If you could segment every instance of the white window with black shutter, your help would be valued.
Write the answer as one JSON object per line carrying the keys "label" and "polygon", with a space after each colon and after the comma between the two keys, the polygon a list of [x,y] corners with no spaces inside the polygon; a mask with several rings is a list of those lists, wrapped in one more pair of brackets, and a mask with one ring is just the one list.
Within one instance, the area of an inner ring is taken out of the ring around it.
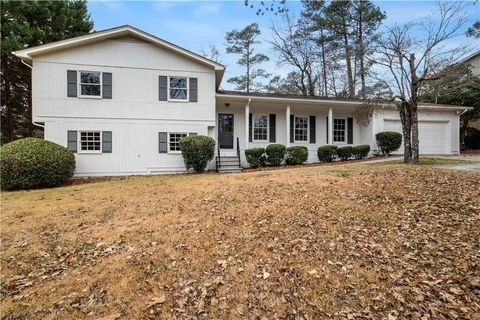
{"label": "white window with black shutter", "polygon": [[295,116],[294,126],[294,141],[297,142],[308,142],[309,140],[309,117],[303,116]]}
{"label": "white window with black shutter", "polygon": [[333,142],[336,143],[346,143],[347,141],[347,119],[345,118],[334,118],[333,121]]}
{"label": "white window with black shutter", "polygon": [[112,73],[96,71],[87,71],[67,70],[67,97],[94,98],[112,99]]}
{"label": "white window with black shutter", "polygon": [[67,132],[67,148],[71,151],[75,153],[112,153],[112,131],[88,130],[81,130],[77,131],[71,130]]}
{"label": "white window with black shutter", "polygon": [[175,76],[159,76],[159,101],[198,102],[198,79],[193,77]]}
{"label": "white window with black shutter", "polygon": [[268,138],[269,134],[268,135],[269,127],[269,116],[266,114],[256,114],[254,115],[253,116],[253,141],[256,142],[268,142]]}

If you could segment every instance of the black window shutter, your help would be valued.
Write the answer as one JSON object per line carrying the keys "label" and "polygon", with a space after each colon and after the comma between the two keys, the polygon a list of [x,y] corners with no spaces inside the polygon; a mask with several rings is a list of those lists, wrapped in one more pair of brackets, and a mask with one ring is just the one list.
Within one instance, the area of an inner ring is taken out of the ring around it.
{"label": "black window shutter", "polygon": [[102,75],[102,97],[105,99],[112,99],[112,73],[107,73],[103,72]]}
{"label": "black window shutter", "polygon": [[252,142],[252,113],[249,113],[249,127],[248,125],[249,131],[249,142]]}
{"label": "black window shutter", "polygon": [[353,144],[353,118],[347,118],[347,143],[349,144]]}
{"label": "black window shutter", "polygon": [[311,116],[309,117],[310,127],[310,143],[315,144],[316,142],[316,118],[315,116]]}
{"label": "black window shutter", "polygon": [[269,114],[269,142],[273,143],[276,142],[276,114]]}
{"label": "black window shutter", "polygon": [[168,151],[167,134],[167,132],[159,132],[159,153],[167,153]]}
{"label": "black window shutter", "polygon": [[168,76],[159,76],[159,101],[167,101],[168,94],[167,77]]}
{"label": "black window shutter", "polygon": [[67,134],[67,149],[75,153],[76,151],[77,153],[77,131],[68,131]]}
{"label": "black window shutter", "polygon": [[290,143],[294,143],[294,135],[295,129],[294,116],[292,113],[290,116]]}
{"label": "black window shutter", "polygon": [[67,96],[70,97],[77,97],[77,71],[75,70],[67,70]]}
{"label": "black window shutter", "polygon": [[329,120],[327,115],[326,120],[326,144],[330,143],[329,142]]}
{"label": "black window shutter", "polygon": [[112,153],[112,132],[110,131],[102,131],[102,153]]}
{"label": "black window shutter", "polygon": [[198,134],[196,133],[189,133],[189,136],[195,136]]}
{"label": "black window shutter", "polygon": [[198,100],[198,82],[197,78],[189,78],[189,101],[192,102],[197,102]]}

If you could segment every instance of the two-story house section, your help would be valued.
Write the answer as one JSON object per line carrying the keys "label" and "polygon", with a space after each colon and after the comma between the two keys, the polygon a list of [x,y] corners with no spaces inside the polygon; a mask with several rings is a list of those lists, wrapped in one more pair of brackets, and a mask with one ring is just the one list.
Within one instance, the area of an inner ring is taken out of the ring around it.
{"label": "two-story house section", "polygon": [[[227,161],[226,168],[233,163],[248,166],[244,154],[246,148],[267,146],[272,143],[280,143],[288,146],[303,145],[309,150],[308,162],[317,162],[317,148],[324,144],[345,145],[369,144],[373,153],[377,151],[375,133],[385,130],[401,131],[399,116],[391,103],[386,102],[376,111],[368,124],[361,124],[355,120],[353,110],[364,103],[362,100],[226,91],[219,89],[226,68],[222,65],[130,26],[123,26],[15,52],[13,53],[32,68],[32,104],[34,125],[44,126],[44,138],[69,148],[75,154],[77,165],[76,174],[80,176],[148,174],[186,171],[178,142],[187,135],[208,135],[217,141],[216,157]],[[425,154],[457,154],[459,150],[459,115],[468,108],[433,104],[421,104],[419,108],[420,153]],[[208,167],[214,169],[218,162],[214,160]]]}
{"label": "two-story house section", "polygon": [[66,146],[76,154],[78,175],[115,175],[178,171],[185,170],[179,147],[179,140],[186,135],[209,135],[213,137],[216,119],[215,110],[215,93],[224,73],[224,66],[129,26],[123,26],[16,52],[16,54],[32,66],[32,98],[34,123],[44,126],[44,138]]}

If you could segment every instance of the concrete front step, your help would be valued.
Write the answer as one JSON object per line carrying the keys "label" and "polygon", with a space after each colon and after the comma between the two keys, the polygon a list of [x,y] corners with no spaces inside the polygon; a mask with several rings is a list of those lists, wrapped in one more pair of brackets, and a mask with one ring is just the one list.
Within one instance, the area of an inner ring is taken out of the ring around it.
{"label": "concrete front step", "polygon": [[241,168],[237,166],[238,167],[227,167],[229,168],[222,167],[218,169],[218,172],[221,173],[238,173],[242,171],[242,169]]}

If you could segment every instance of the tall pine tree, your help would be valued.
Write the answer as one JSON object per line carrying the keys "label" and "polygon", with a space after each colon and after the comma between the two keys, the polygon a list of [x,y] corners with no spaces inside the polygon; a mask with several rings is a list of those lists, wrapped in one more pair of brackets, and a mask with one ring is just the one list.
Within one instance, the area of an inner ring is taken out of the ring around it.
{"label": "tall pine tree", "polygon": [[93,28],[93,23],[88,12],[86,2],[81,0],[63,1],[2,1],[1,14],[1,70],[2,74],[1,81],[1,142],[6,143],[22,137],[32,136],[37,133],[32,123],[31,86],[31,69],[21,63],[20,59],[14,56],[11,52],[29,47],[36,46],[89,33]]}

